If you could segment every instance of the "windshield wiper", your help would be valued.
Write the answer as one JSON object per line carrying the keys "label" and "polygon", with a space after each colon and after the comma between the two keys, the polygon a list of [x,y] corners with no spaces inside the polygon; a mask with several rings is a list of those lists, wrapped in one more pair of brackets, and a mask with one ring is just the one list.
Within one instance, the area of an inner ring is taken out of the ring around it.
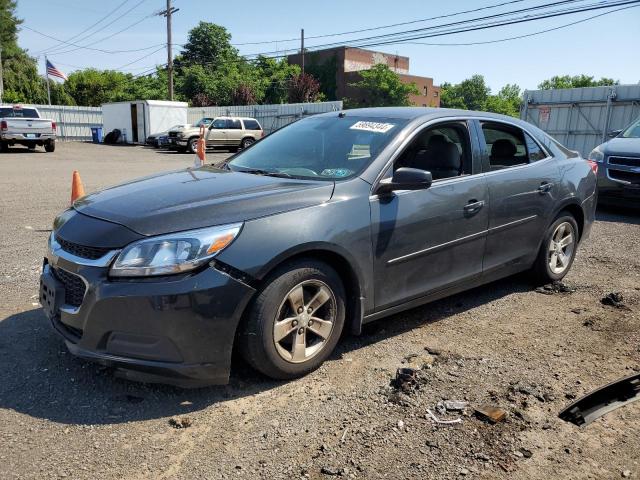
{"label": "windshield wiper", "polygon": [[274,171],[270,170],[258,169],[243,169],[239,170],[235,170],[242,173],[246,173],[264,176],[268,176],[286,178],[294,178],[290,174],[283,172]]}

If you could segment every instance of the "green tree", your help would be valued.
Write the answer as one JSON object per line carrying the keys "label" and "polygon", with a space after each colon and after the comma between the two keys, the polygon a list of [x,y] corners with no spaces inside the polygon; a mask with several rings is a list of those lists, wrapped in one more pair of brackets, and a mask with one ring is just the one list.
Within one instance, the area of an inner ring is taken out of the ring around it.
{"label": "green tree", "polygon": [[460,90],[454,85],[448,82],[444,82],[446,83],[441,84],[440,91],[440,105],[442,108],[467,109],[464,99],[461,94]]}
{"label": "green tree", "polygon": [[198,25],[189,31],[187,43],[184,45],[181,57],[177,63],[183,63],[187,65],[197,64],[215,67],[224,62],[234,61],[238,61],[238,51],[230,45],[231,36],[224,27],[211,23],[201,21]]}
{"label": "green tree", "polygon": [[573,76],[568,75],[554,76],[549,79],[545,80],[538,85],[538,88],[543,90],[556,89],[590,87],[605,86],[618,85],[620,81],[609,78],[603,77],[597,80],[592,76],[583,74],[579,75]]}
{"label": "green tree", "polygon": [[510,116],[515,117],[519,117],[521,100],[521,91],[519,86],[515,84],[507,84],[499,91],[497,95],[489,95],[486,100],[483,110]]}
{"label": "green tree", "polygon": [[278,104],[287,102],[288,96],[288,86],[291,79],[300,74],[301,70],[298,65],[290,65],[286,59],[279,60],[262,56],[259,56],[254,64],[255,68],[255,75],[258,79],[257,82],[262,93],[262,102],[266,104]]}
{"label": "green tree", "polygon": [[36,60],[28,55],[26,51],[20,48],[17,43],[17,32],[22,21],[15,16],[16,4],[15,0],[0,0],[0,44],[2,48],[2,59],[4,90],[3,101],[10,103],[46,103],[47,99],[46,92],[46,86],[38,74]]}
{"label": "green tree", "polygon": [[[359,72],[361,77],[360,81],[348,85],[357,88],[363,92],[364,105],[373,107],[390,106],[407,106],[411,104],[409,96],[413,94],[420,94],[414,83],[407,84],[402,82],[398,74],[392,70],[385,64],[377,64],[370,69]],[[349,105],[354,103],[352,99],[347,99],[347,104]]]}

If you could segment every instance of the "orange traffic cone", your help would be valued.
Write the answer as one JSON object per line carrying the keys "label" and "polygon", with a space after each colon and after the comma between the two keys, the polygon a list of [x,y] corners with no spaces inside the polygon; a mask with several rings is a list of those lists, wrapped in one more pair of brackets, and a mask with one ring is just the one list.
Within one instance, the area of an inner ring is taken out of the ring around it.
{"label": "orange traffic cone", "polygon": [[85,193],[81,179],[78,171],[74,170],[73,173],[72,180],[71,201],[71,205],[73,205],[74,201],[79,198],[85,195]]}
{"label": "orange traffic cone", "polygon": [[196,152],[197,156],[194,163],[196,168],[204,165],[206,158],[206,150],[205,131],[205,127],[201,125],[200,130],[200,136],[197,142],[197,150]]}

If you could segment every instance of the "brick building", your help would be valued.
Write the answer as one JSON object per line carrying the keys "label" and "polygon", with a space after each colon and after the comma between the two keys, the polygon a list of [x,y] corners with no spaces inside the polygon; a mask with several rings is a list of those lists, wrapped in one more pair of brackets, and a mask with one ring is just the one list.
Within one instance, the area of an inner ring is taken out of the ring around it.
{"label": "brick building", "polygon": [[[440,87],[434,86],[432,78],[409,75],[409,57],[343,46],[334,48],[304,53],[305,69],[318,78],[322,85],[324,90],[335,90],[335,95],[328,91],[329,96],[339,100],[345,98],[349,98],[356,101],[363,100],[363,92],[349,84],[357,82],[361,79],[360,71],[369,69],[373,66],[381,63],[386,64],[399,75],[400,79],[405,83],[415,83],[420,93],[416,95],[411,95],[410,100],[413,105],[418,106],[440,107]],[[302,59],[300,54],[288,55],[288,63],[302,65]]]}

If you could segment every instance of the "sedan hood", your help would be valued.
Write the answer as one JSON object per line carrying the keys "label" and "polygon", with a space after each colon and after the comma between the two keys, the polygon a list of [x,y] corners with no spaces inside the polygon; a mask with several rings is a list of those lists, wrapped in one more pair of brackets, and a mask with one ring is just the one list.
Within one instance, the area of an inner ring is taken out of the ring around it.
{"label": "sedan hood", "polygon": [[617,137],[605,143],[605,154],[610,155],[632,156],[635,157],[640,156],[640,138],[627,138]]}
{"label": "sedan hood", "polygon": [[256,175],[217,169],[213,167],[203,167],[199,169],[190,169],[156,175],[140,179],[86,196],[75,202],[74,208],[82,214],[120,224],[142,235],[154,235],[243,221],[320,204],[330,199],[334,188],[334,182],[300,180]]}

